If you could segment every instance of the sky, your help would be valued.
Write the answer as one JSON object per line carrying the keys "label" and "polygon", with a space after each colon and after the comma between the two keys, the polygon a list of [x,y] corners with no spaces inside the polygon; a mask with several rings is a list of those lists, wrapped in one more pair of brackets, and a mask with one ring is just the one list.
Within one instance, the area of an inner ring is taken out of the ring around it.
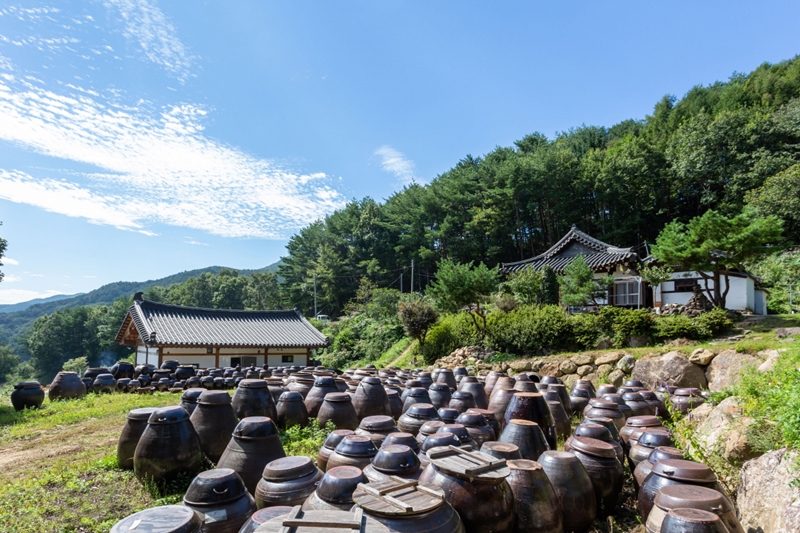
{"label": "sky", "polygon": [[537,131],[549,136],[582,125],[610,126],[628,118],[643,119],[664,94],[682,96],[693,86],[727,79],[735,72],[749,72],[764,62],[778,62],[800,54],[800,2],[445,2],[365,1],[331,2],[92,0],[45,2],[11,2],[0,4],[0,237],[8,240],[0,293],[0,305],[52,295],[85,292],[114,281],[141,281],[212,265],[257,269],[279,260],[291,235],[355,198],[385,199],[412,182],[427,183],[469,154],[478,156]]}

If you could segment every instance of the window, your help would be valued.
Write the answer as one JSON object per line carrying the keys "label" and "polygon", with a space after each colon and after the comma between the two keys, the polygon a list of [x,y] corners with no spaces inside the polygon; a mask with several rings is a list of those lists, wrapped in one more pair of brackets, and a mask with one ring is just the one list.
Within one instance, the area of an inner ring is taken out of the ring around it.
{"label": "window", "polygon": [[214,349],[210,347],[208,349],[207,347],[207,352],[205,353],[210,354],[214,354]]}
{"label": "window", "polygon": [[674,279],[674,292],[693,292],[694,285],[698,283],[699,280],[693,278],[689,279],[683,278],[685,279]]}
{"label": "window", "polygon": [[294,356],[290,355],[283,355],[282,358],[282,363],[290,363],[294,362]]}
{"label": "window", "polygon": [[621,282],[615,282],[613,300],[615,306],[635,306],[639,304],[639,285],[637,281],[625,281]]}

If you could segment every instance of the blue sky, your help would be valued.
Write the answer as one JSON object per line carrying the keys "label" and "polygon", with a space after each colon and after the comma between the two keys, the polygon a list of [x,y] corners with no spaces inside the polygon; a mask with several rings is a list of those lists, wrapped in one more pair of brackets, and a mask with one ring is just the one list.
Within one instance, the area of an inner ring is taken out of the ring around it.
{"label": "blue sky", "polygon": [[479,155],[538,130],[548,135],[584,124],[609,126],[628,118],[643,118],[663,94],[683,95],[695,84],[708,84],[800,53],[800,3],[794,2],[303,2],[158,2],[154,0],[75,1],[6,3],[0,10],[0,237],[9,240],[0,304],[54,294],[84,292],[113,281],[153,279],[184,270],[219,264],[239,268],[257,268],[278,261],[291,234],[354,197],[386,198],[412,180],[427,182],[468,154]]}

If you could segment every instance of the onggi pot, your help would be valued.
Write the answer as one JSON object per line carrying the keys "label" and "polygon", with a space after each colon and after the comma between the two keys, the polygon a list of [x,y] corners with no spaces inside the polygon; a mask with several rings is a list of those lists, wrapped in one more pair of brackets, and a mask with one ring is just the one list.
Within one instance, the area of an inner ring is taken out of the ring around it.
{"label": "onggi pot", "polygon": [[301,505],[316,488],[318,481],[322,478],[323,474],[313,463],[310,458],[303,456],[291,456],[275,460],[267,465],[262,474],[262,478],[257,485],[255,498],[257,507],[261,508],[278,505],[292,506]]}
{"label": "onggi pot", "polygon": [[590,478],[595,491],[596,505],[598,516],[604,517],[612,514],[616,506],[623,487],[623,466],[617,458],[616,452],[610,444],[599,440],[585,437],[572,437],[571,442],[571,450],[581,462]]}
{"label": "onggi pot", "polygon": [[28,381],[16,384],[13,391],[10,396],[13,408],[17,411],[21,411],[27,408],[33,409],[38,408],[42,405],[45,396],[45,392],[38,381]]}
{"label": "onggi pot", "polygon": [[592,525],[596,517],[596,497],[592,482],[585,468],[575,454],[569,452],[555,451],[545,451],[538,460],[552,485],[557,498],[560,503],[564,532],[583,532],[588,530]]}
{"label": "onggi pot", "polygon": [[141,480],[151,480],[157,482],[175,479],[179,474],[196,472],[201,467],[203,454],[198,436],[185,410],[179,406],[156,409],[149,417],[147,426],[140,437],[134,453],[134,474]]}
{"label": "onggi pot", "polygon": [[255,494],[255,490],[265,466],[272,461],[285,456],[276,426],[269,417],[245,417],[237,425],[225,450],[217,464],[217,468],[229,468],[239,474],[250,494]]}
{"label": "onggi pot", "polygon": [[514,510],[516,517],[514,533],[559,533],[563,531],[563,521],[560,503],[551,483],[541,465],[534,461],[521,459],[519,460],[510,460],[506,463],[511,472],[507,479],[514,496]]}
{"label": "onggi pot", "polygon": [[121,469],[132,470],[134,467],[134,454],[140,438],[147,426],[150,417],[157,408],[140,408],[132,410],[128,413],[126,423],[123,427],[118,443],[117,452],[118,463]]}
{"label": "onggi pot", "polygon": [[205,391],[198,397],[198,405],[191,417],[191,422],[197,432],[204,453],[212,463],[216,464],[225,450],[239,421],[232,408],[230,395],[225,391]]}
{"label": "onggi pot", "polygon": [[346,429],[355,430],[358,426],[358,419],[350,397],[347,393],[332,392],[327,394],[319,411],[317,419],[320,426],[326,425],[328,421],[332,422],[337,429]]}

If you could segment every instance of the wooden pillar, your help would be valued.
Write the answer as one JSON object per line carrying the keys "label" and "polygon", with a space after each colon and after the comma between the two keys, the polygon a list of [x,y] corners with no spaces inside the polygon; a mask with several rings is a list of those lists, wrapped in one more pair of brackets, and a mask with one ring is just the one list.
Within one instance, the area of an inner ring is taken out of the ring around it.
{"label": "wooden pillar", "polygon": [[163,350],[158,347],[155,347],[156,350],[158,350],[158,363],[157,367],[160,369],[163,362]]}
{"label": "wooden pillar", "polygon": [[219,364],[220,352],[220,348],[218,347],[216,347],[215,352],[215,368],[220,368]]}

